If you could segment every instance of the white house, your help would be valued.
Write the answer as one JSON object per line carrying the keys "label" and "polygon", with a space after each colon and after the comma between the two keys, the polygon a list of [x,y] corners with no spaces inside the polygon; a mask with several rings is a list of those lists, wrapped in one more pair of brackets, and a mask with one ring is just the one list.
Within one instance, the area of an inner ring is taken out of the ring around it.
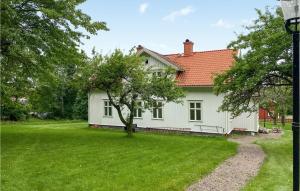
{"label": "white house", "polygon": [[[228,49],[211,51],[193,52],[193,42],[186,40],[184,43],[184,53],[164,55],[155,52],[140,46],[138,48],[138,53],[148,56],[144,64],[152,68],[154,73],[158,75],[162,68],[167,66],[171,66],[175,68],[177,72],[177,85],[183,88],[186,96],[183,100],[183,104],[157,102],[151,111],[146,111],[143,113],[139,108],[135,113],[134,123],[141,128],[147,128],[166,129],[197,132],[208,133],[228,134],[235,130],[254,132],[258,131],[258,113],[248,114],[243,114],[236,118],[232,119],[230,113],[226,112],[218,112],[218,109],[222,102],[224,96],[216,96],[213,92],[213,76],[228,69],[232,66],[236,52]],[[97,91],[89,92],[89,124],[91,125],[124,127],[118,116],[117,112],[109,102],[105,92]]]}

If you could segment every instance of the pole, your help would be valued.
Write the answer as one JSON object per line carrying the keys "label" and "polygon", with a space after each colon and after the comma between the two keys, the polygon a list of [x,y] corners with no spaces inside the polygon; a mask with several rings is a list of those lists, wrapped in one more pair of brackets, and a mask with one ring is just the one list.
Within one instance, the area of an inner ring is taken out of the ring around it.
{"label": "pole", "polygon": [[299,191],[299,173],[300,169],[299,164],[299,152],[300,126],[300,110],[299,112],[300,104],[299,106],[300,100],[300,86],[300,80],[299,76],[300,72],[299,61],[299,32],[294,32],[293,35],[293,122],[292,126],[293,132],[293,185],[294,191]]}

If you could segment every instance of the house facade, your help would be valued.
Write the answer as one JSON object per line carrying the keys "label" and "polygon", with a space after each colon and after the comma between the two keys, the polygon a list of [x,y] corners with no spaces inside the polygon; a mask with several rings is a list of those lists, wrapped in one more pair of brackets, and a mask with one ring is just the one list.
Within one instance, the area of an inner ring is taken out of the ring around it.
{"label": "house facade", "polygon": [[[213,77],[217,74],[226,71],[232,66],[236,52],[228,49],[211,51],[193,52],[193,42],[186,40],[184,43],[184,53],[180,54],[176,54],[162,55],[146,48],[141,46],[138,47],[138,53],[146,57],[145,67],[150,67],[154,75],[160,75],[165,66],[172,66],[177,72],[176,77],[178,86],[182,87],[185,93],[185,98],[183,98],[182,103],[165,103],[158,99],[151,109],[144,112],[138,107],[134,113],[135,117],[134,122],[139,128],[150,128],[198,132],[207,133],[228,134],[235,130],[254,132],[258,132],[258,113],[249,114],[245,113],[233,119],[229,112],[219,112],[218,109],[224,99],[222,95],[216,96],[213,92]],[[109,102],[105,92],[97,91],[89,92],[89,125],[110,126],[122,127],[124,126],[120,120],[117,112]],[[141,101],[139,104],[142,105]]]}

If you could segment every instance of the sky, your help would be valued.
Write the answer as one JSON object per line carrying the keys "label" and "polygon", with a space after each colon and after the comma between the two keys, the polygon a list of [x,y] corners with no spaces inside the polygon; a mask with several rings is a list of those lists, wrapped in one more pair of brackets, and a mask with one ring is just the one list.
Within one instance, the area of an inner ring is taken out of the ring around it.
{"label": "sky", "polygon": [[192,0],[88,0],[78,8],[90,16],[95,21],[105,21],[110,31],[100,31],[97,35],[93,36],[88,40],[83,40],[83,44],[81,47],[89,56],[94,46],[96,51],[102,54],[109,54],[118,48],[124,51],[129,51],[133,46],[141,45],[147,48],[162,54],[179,53],[183,52],[183,43],[185,39],[189,39],[194,42],[194,51],[199,51],[223,49],[233,40],[236,39],[236,35],[245,31],[242,25],[249,25],[253,19],[258,18],[255,9],[265,9],[266,5],[272,8],[279,4],[277,0],[220,0],[216,1]]}

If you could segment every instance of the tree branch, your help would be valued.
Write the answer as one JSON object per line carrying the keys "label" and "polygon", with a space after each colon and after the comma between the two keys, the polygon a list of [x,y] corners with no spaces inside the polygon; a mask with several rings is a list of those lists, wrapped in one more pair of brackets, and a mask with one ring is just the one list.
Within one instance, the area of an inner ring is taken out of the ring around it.
{"label": "tree branch", "polygon": [[125,126],[129,125],[128,124],[128,122],[124,119],[120,106],[114,103],[111,95],[108,90],[106,91],[110,102],[116,109],[118,113],[120,119]]}

